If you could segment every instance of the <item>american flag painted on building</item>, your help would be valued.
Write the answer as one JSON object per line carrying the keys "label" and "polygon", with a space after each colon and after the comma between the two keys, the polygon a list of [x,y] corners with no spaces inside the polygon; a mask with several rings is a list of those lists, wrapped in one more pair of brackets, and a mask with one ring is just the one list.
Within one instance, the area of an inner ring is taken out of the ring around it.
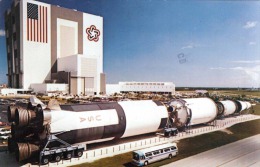
{"label": "american flag painted on building", "polygon": [[46,43],[48,42],[47,33],[47,7],[35,4],[29,3],[27,3],[27,40],[29,41],[33,41],[37,42]]}

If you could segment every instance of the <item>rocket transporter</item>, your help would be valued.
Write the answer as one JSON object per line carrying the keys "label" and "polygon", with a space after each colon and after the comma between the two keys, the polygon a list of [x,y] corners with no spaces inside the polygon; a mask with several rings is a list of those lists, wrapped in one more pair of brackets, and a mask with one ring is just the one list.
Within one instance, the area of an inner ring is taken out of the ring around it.
{"label": "rocket transporter", "polygon": [[235,113],[239,113],[243,110],[251,107],[251,104],[247,102],[226,100],[216,103],[212,100],[208,98],[196,98],[192,99],[175,99],[168,103],[167,108],[162,102],[150,100],[132,101],[125,101],[101,103],[78,104],[64,105],[59,105],[51,100],[48,106],[41,104],[34,106],[30,102],[27,108],[12,106],[8,106],[7,114],[9,122],[12,122],[11,131],[12,137],[8,139],[8,148],[10,152],[15,151],[17,161],[22,161],[34,157],[38,157],[40,163],[45,164],[51,161],[57,162],[63,159],[68,159],[82,156],[84,147],[75,145],[75,144],[85,142],[86,144],[111,140],[155,132],[167,127],[169,124],[180,129],[184,128],[189,125],[193,125],[207,123],[214,121],[218,115],[228,116]]}

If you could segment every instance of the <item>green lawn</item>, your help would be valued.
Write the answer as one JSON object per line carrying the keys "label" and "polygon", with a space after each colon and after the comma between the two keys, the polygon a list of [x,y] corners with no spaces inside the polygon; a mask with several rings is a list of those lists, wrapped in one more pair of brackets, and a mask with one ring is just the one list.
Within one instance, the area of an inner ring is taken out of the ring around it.
{"label": "green lawn", "polygon": [[260,98],[260,91],[255,91],[241,90],[237,91],[239,90],[219,90],[221,91],[215,90],[217,91],[208,91],[211,93],[216,92],[222,95],[232,95],[230,96],[238,95],[242,96],[244,95],[246,97],[256,97]]}

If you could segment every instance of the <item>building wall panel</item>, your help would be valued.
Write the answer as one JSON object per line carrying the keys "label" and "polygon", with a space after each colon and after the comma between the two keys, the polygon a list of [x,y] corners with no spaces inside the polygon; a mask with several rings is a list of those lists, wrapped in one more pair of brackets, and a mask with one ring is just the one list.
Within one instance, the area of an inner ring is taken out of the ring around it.
{"label": "building wall panel", "polygon": [[72,55],[77,54],[76,47],[77,46],[75,38],[77,38],[76,30],[74,27],[64,26],[61,25],[60,28],[60,57],[64,57]]}
{"label": "building wall panel", "polygon": [[[44,83],[45,81],[50,79],[51,75],[50,71],[51,67],[51,49],[50,34],[51,36],[50,30],[51,26],[50,25],[51,12],[49,3],[47,4],[35,1],[24,0],[21,7],[22,9],[22,16],[21,18],[23,19],[22,24],[21,35],[22,33],[21,40],[21,44],[23,47],[21,50],[22,55],[21,56],[23,60],[23,88],[28,89],[26,88],[30,88],[31,83]],[[47,13],[46,22],[46,34],[46,42],[42,42],[30,41],[27,36],[28,34],[27,28],[29,28],[27,22],[27,2],[35,4],[46,7],[46,15]]]}
{"label": "building wall panel", "polygon": [[97,75],[97,61],[96,59],[86,58],[81,58],[81,76],[84,77],[96,77]]}
{"label": "building wall panel", "polygon": [[77,53],[79,54],[83,54],[83,38],[82,34],[83,28],[83,13],[69,9],[59,7],[52,5],[51,8],[51,14],[52,12],[51,19],[51,30],[52,34],[51,39],[52,46],[51,47],[51,57],[52,57],[51,61],[51,65],[52,69],[50,70],[54,73],[57,72],[57,57],[58,59],[57,50],[57,42],[58,44],[57,37],[57,19],[72,20],[78,24],[78,32],[77,30],[78,35],[78,39]]}
{"label": "building wall panel", "polygon": [[71,82],[70,86],[70,90],[72,94],[76,95],[77,93],[77,78],[71,78],[71,80],[70,84]]}

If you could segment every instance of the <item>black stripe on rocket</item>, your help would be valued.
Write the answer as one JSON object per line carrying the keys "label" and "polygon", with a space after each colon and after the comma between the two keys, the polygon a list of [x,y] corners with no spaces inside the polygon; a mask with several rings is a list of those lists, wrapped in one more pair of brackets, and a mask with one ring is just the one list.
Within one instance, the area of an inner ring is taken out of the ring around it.
{"label": "black stripe on rocket", "polygon": [[[168,121],[168,117],[164,118],[161,118],[161,120],[160,124],[158,128],[158,130],[166,127],[167,121]],[[154,103],[158,106],[164,106],[164,104],[163,103],[159,101],[153,100]]]}
{"label": "black stripe on rocket", "polygon": [[126,127],[126,120],[124,111],[120,105],[116,102],[111,102],[113,103],[99,103],[68,105],[62,105],[61,108],[63,110],[76,111],[74,112],[89,111],[102,110],[115,109],[117,113],[119,124],[115,125],[102,126],[82,129],[72,130],[58,135],[56,136],[69,143],[76,143],[89,141],[108,138],[112,138],[112,137],[116,139],[120,138],[124,134]]}
{"label": "black stripe on rocket", "polygon": [[240,113],[242,109],[242,106],[240,102],[236,100],[233,100],[233,101],[235,104],[236,108],[235,113]]}

